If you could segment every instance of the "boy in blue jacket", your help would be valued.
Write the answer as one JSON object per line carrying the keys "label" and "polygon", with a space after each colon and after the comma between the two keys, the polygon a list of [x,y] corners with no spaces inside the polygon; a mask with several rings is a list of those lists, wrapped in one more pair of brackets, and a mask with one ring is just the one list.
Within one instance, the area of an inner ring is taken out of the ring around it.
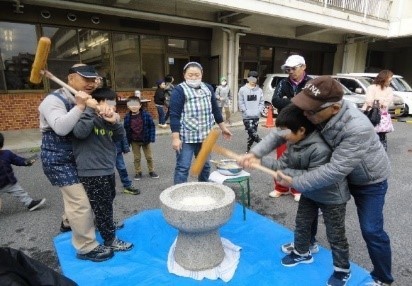
{"label": "boy in blue jacket", "polygon": [[44,198],[37,200],[32,199],[26,191],[19,185],[12,169],[12,165],[19,166],[31,166],[35,161],[34,157],[26,159],[17,155],[9,150],[3,150],[4,142],[4,136],[0,132],[0,193],[8,193],[19,199],[28,209],[30,211],[40,208],[47,200]]}
{"label": "boy in blue jacket", "polygon": [[150,114],[141,108],[141,103],[139,97],[134,97],[126,103],[129,110],[124,119],[124,127],[129,145],[131,145],[134,155],[135,175],[134,179],[139,181],[142,177],[141,162],[141,154],[140,149],[142,148],[146,159],[150,177],[153,178],[160,178],[154,171],[153,158],[150,143],[155,143],[155,124]]}

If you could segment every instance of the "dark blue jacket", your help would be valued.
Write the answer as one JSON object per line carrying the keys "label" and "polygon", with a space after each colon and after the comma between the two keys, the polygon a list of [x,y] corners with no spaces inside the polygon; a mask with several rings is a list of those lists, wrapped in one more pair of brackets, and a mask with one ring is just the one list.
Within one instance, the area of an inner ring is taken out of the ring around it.
{"label": "dark blue jacket", "polygon": [[303,79],[297,86],[293,84],[289,78],[289,77],[282,79],[278,84],[274,92],[272,99],[272,103],[275,108],[277,108],[278,112],[279,112],[290,103],[292,98],[298,93],[301,91],[308,81],[312,78],[305,74],[304,78]]}
{"label": "dark blue jacket", "polygon": [[[155,133],[156,131],[154,122],[151,116],[148,112],[144,110],[140,110],[143,120],[143,142],[144,144],[153,143],[155,142]],[[128,112],[125,117],[124,120],[124,126],[126,133],[127,140],[129,145],[133,142],[132,138],[131,119],[131,112]]]}
{"label": "dark blue jacket", "polygon": [[15,154],[9,150],[0,150],[0,188],[2,188],[10,184],[14,184],[18,182],[15,176],[11,165],[22,166],[27,166],[32,165],[26,159]]}

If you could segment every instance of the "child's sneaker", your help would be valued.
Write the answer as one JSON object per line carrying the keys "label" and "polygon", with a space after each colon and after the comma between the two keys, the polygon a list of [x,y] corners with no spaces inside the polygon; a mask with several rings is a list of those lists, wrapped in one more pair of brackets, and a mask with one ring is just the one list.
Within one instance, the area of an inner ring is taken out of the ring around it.
{"label": "child's sneaker", "polygon": [[290,254],[286,256],[281,260],[281,264],[287,267],[291,267],[296,265],[302,263],[308,264],[313,262],[313,258],[311,254],[309,252],[309,254],[304,256],[300,255],[294,250]]}
{"label": "child's sneaker", "polygon": [[277,198],[287,193],[283,193],[275,190],[269,193],[269,197],[276,198]]}
{"label": "child's sneaker", "polygon": [[125,187],[123,191],[123,193],[128,194],[134,195],[138,195],[140,194],[140,190],[137,188],[133,186],[129,186],[131,187]]}
{"label": "child's sneaker", "polygon": [[336,271],[335,270],[327,282],[327,286],[344,286],[346,285],[348,280],[350,279],[351,275],[350,271],[348,272]]}
{"label": "child's sneaker", "polygon": [[[287,243],[282,245],[281,248],[282,252],[286,254],[291,254],[291,253],[294,249],[294,244],[292,241],[291,243]],[[310,245],[309,250],[312,253],[310,254],[315,254],[319,252],[319,248],[317,243],[315,241],[315,243]]]}
{"label": "child's sneaker", "polygon": [[41,207],[46,201],[46,199],[44,198],[40,200],[32,200],[32,202],[27,206],[29,207],[27,207],[29,211],[33,211]]}
{"label": "child's sneaker", "polygon": [[104,245],[114,251],[128,251],[132,249],[133,248],[133,244],[128,242],[123,241],[117,238],[116,238],[109,242],[104,242]]}
{"label": "child's sneaker", "polygon": [[142,174],[140,171],[138,174],[137,172],[134,178],[134,180],[140,180],[142,178]]}
{"label": "child's sneaker", "polygon": [[150,177],[153,178],[159,178],[159,175],[154,172],[149,172]]}

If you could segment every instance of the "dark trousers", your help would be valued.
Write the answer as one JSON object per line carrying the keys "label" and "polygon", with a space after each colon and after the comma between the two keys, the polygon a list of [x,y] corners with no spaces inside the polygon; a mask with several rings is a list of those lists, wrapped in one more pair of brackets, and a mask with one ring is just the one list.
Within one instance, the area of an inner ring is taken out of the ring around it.
{"label": "dark trousers", "polygon": [[243,119],[243,122],[246,130],[248,134],[247,147],[247,151],[249,151],[253,143],[256,142],[256,143],[260,142],[261,138],[259,136],[257,132],[259,120],[259,118],[253,118],[251,119]]}
{"label": "dark trousers", "polygon": [[115,195],[115,175],[114,173],[111,175],[102,176],[86,177],[79,177],[79,178],[85,189],[87,193],[92,209],[94,213],[96,222],[96,226],[105,242],[107,241],[110,242],[115,238],[115,226],[113,220],[113,202]]}
{"label": "dark trousers", "polygon": [[386,152],[387,150],[387,138],[386,134],[388,133],[385,132],[379,132],[381,133],[377,133],[379,137],[380,141],[383,146]]}
{"label": "dark trousers", "polygon": [[385,181],[369,185],[356,186],[354,185],[349,185],[350,191],[355,201],[362,235],[366,243],[370,258],[374,268],[371,274],[372,277],[382,282],[390,284],[394,281],[391,272],[391,264],[392,260],[391,253],[390,239],[384,229],[383,207],[388,186],[387,179]]}
{"label": "dark trousers", "polygon": [[296,251],[302,254],[308,252],[312,236],[312,226],[318,215],[318,208],[322,209],[326,232],[328,241],[332,250],[333,266],[343,269],[350,269],[349,258],[349,246],[345,232],[345,223],[346,203],[328,205],[316,202],[302,195],[300,199],[295,224],[295,235],[294,242]]}

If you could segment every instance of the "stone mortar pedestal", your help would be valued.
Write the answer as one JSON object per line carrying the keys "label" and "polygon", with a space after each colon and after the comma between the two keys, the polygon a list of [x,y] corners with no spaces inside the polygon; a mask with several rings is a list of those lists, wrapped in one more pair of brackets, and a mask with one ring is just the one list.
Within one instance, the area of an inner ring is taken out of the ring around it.
{"label": "stone mortar pedestal", "polygon": [[167,222],[179,230],[174,254],[175,260],[179,265],[188,270],[199,271],[213,268],[219,265],[223,260],[225,255],[219,233],[218,229],[228,221],[232,215],[235,201],[235,195],[232,189],[226,186],[215,183],[192,182],[190,183],[179,184],[168,188],[160,194],[161,209]]}

